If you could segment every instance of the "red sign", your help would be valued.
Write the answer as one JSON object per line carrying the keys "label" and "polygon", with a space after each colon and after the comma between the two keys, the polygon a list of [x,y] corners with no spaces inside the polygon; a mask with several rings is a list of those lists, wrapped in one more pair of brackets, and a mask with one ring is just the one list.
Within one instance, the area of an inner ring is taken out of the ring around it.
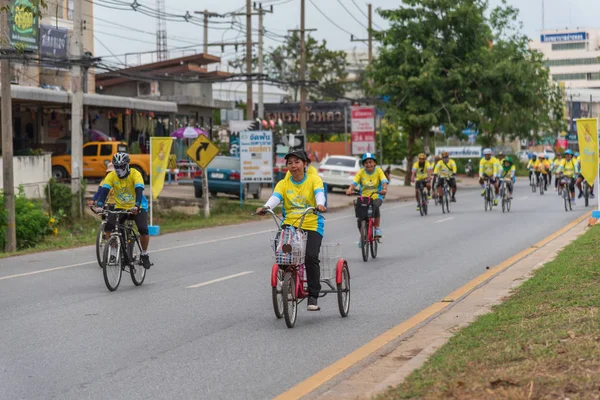
{"label": "red sign", "polygon": [[559,148],[560,147],[564,149],[567,149],[568,145],[568,140],[565,138],[560,138],[562,139],[557,139],[556,144]]}
{"label": "red sign", "polygon": [[370,152],[375,152],[375,108],[370,106],[366,107],[352,107],[351,112],[352,154],[358,155]]}

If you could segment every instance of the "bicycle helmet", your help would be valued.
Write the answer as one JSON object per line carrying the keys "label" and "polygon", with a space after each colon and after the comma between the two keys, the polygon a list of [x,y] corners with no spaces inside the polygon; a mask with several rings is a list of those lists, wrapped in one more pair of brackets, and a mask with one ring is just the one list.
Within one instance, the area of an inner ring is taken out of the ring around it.
{"label": "bicycle helmet", "polygon": [[579,152],[575,152],[574,156],[575,154],[575,157],[579,157],[580,153]]}
{"label": "bicycle helmet", "polygon": [[374,154],[370,153],[366,153],[362,156],[361,161],[361,162],[364,166],[365,161],[369,159],[371,159],[375,162],[377,162],[376,156]]}
{"label": "bicycle helmet", "polygon": [[492,155],[492,150],[490,148],[486,148],[485,150],[484,148],[483,154],[486,155]]}
{"label": "bicycle helmet", "polygon": [[564,156],[569,155],[573,155],[573,153],[571,149],[567,149],[569,150],[566,150],[564,154],[566,155]]}
{"label": "bicycle helmet", "polygon": [[511,157],[507,157],[502,161],[505,163],[507,162],[511,164],[512,166],[513,162],[512,160]]}
{"label": "bicycle helmet", "polygon": [[449,153],[447,151],[443,151],[445,152],[442,152],[441,156],[442,158],[446,158],[449,157]]}
{"label": "bicycle helmet", "polygon": [[420,153],[418,156],[419,161],[425,161],[427,157],[424,153]]}
{"label": "bicycle helmet", "polygon": [[129,162],[130,164],[130,156],[126,153],[116,153],[113,157],[113,163],[117,176],[121,179],[125,178],[129,175],[130,169]]}
{"label": "bicycle helmet", "polygon": [[540,153],[538,157],[540,159],[545,159],[545,155],[542,153]]}
{"label": "bicycle helmet", "polygon": [[537,155],[536,154],[532,154],[531,156],[532,160],[536,160],[537,159]]}

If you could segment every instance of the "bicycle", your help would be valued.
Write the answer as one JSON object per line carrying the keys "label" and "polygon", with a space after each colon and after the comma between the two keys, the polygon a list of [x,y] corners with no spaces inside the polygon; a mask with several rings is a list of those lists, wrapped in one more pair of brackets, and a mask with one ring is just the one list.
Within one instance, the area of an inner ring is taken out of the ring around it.
{"label": "bicycle", "polygon": [[442,197],[440,201],[442,206],[442,210],[444,214],[446,213],[450,213],[449,201],[450,195],[450,191],[448,182],[448,178],[444,179],[443,190],[443,192]]}
{"label": "bicycle", "polygon": [[378,244],[380,243],[380,239],[374,237],[374,216],[373,218],[374,210],[372,196],[378,193],[373,193],[370,197],[360,196],[354,202],[356,218],[360,220],[361,249],[363,261],[368,262],[369,250],[373,259],[377,258],[378,248]]}
{"label": "bicycle", "polygon": [[485,184],[484,199],[484,208],[487,213],[488,210],[492,211],[492,210],[494,203],[493,204],[494,196],[494,190],[491,184],[491,180],[489,176],[485,176],[486,186]]}
{"label": "bicycle", "polygon": [[[106,223],[106,218],[104,214],[102,214],[102,220],[98,228],[96,239],[96,254],[98,263],[100,268],[103,268],[104,264],[104,250],[107,240],[104,232]],[[114,205],[108,205],[104,207],[110,210],[114,210]]]}
{"label": "bicycle", "polygon": [[530,185],[532,189],[532,193],[535,193],[537,190],[537,185],[538,185],[537,181],[537,177],[534,171],[530,170],[531,175],[530,176]]}
{"label": "bicycle", "polygon": [[[271,209],[265,209],[263,213],[268,213],[273,217],[278,229],[271,237],[270,241],[273,251],[275,262],[272,267],[271,275],[272,301],[276,318],[284,318],[287,328],[293,328],[296,322],[298,306],[308,295],[306,272],[304,266],[307,235],[301,228],[305,217],[308,213],[316,211],[314,207],[309,207],[303,212],[298,229],[289,226],[283,228],[282,221]],[[321,277],[320,282],[329,288],[320,291],[319,298],[331,293],[336,293],[340,315],[345,318],[349,313],[350,301],[350,277],[348,263],[341,256],[341,244],[322,244],[319,256]]]}
{"label": "bicycle", "polygon": [[540,172],[539,174],[540,174],[539,178],[537,180],[537,184],[539,188],[540,195],[544,195],[545,179],[545,175]]}
{"label": "bicycle", "polygon": [[570,179],[571,178],[565,177],[563,176],[560,181],[559,184],[559,189],[561,192],[563,197],[565,210],[567,212],[571,210],[572,210],[572,202],[569,189]]}
{"label": "bicycle", "polygon": [[504,178],[500,183],[500,194],[502,205],[502,212],[510,212],[511,206],[511,200],[509,191],[507,186],[508,186],[510,181],[512,180],[508,178]]}
{"label": "bicycle", "polygon": [[[146,276],[146,269],[143,267],[141,259],[141,246],[138,233],[134,229],[132,220],[128,219],[122,224],[117,221],[104,247],[103,261],[103,273],[105,284],[109,291],[115,291],[119,286],[122,276],[123,271],[128,271],[135,286],[139,286],[143,284]],[[100,214],[92,208],[95,213],[104,215],[107,219],[110,215],[116,215],[118,220],[120,215],[132,215],[130,211],[119,211],[103,210]]]}
{"label": "bicycle", "polygon": [[420,205],[419,210],[421,216],[426,216],[428,212],[428,197],[425,191],[426,186],[425,185],[425,181],[419,181],[418,180],[417,185],[419,185],[418,196],[418,204]]}

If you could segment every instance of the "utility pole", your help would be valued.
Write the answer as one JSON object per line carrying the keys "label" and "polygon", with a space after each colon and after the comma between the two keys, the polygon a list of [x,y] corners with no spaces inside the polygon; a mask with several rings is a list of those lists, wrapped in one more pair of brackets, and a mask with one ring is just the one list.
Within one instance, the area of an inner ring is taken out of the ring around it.
{"label": "utility pole", "polygon": [[203,10],[205,11],[196,11],[195,14],[199,14],[203,15],[204,19],[204,25],[203,23],[204,32],[204,36],[203,40],[204,40],[203,52],[204,54],[208,54],[208,46],[209,48],[208,39],[208,30],[209,18],[212,17],[224,17],[218,13],[210,12],[207,10]]}
{"label": "utility pole", "polygon": [[[72,205],[72,216],[82,216],[82,197],[80,193],[83,174],[82,168],[83,164],[83,134],[82,130],[83,108],[82,73],[80,65],[76,62],[72,69],[71,83],[72,93],[71,128],[71,179]],[[83,49],[82,11],[83,1],[73,1],[73,30],[71,51],[72,57],[76,60],[81,60]]]}
{"label": "utility pole", "polygon": [[373,63],[372,62],[372,10],[372,5],[370,2],[368,5],[368,54],[369,64]]}
{"label": "utility pole", "polygon": [[[13,138],[12,115],[12,101],[11,84],[10,61],[8,58],[3,58],[0,63],[1,71],[1,105],[2,147],[3,171],[3,189],[5,202],[4,206],[8,213],[7,223],[5,237],[5,252],[10,253],[16,251],[15,201],[14,192],[13,159]],[[0,32],[9,32],[9,11],[2,11],[0,18]],[[11,52],[8,35],[1,38],[6,44],[6,48]],[[0,0],[0,7],[9,7],[10,3],[9,0]]]}
{"label": "utility pole", "polygon": [[[262,7],[262,3],[260,3],[258,8],[254,6],[255,10],[258,11],[259,20],[259,24],[258,57],[258,61],[259,75],[262,76],[263,72],[263,44],[264,34],[263,21],[263,17],[265,13],[273,13],[273,6],[270,7],[270,11],[264,10]],[[258,104],[258,118],[264,118],[264,83],[261,77],[258,84],[258,97],[259,95]]]}
{"label": "utility pole", "polygon": [[252,11],[251,0],[246,0],[246,64],[247,84],[247,93],[246,116],[246,120],[254,120],[253,109],[253,83],[250,77],[252,73]]}

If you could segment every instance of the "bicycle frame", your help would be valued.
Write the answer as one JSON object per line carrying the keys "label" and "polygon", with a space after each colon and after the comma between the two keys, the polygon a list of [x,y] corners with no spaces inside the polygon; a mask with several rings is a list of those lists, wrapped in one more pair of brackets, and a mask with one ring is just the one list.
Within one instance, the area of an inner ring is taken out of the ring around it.
{"label": "bicycle frame", "polygon": [[[111,237],[119,237],[120,247],[121,247],[120,251],[124,261],[123,265],[129,265],[130,261],[128,251],[127,252],[129,240],[133,240],[139,244],[139,236],[133,228],[133,221],[127,220],[123,223],[119,223],[119,219],[118,217],[115,226],[113,230],[110,234]],[[102,213],[108,218],[109,215],[129,215],[132,214],[128,211],[116,211],[106,210]]]}

